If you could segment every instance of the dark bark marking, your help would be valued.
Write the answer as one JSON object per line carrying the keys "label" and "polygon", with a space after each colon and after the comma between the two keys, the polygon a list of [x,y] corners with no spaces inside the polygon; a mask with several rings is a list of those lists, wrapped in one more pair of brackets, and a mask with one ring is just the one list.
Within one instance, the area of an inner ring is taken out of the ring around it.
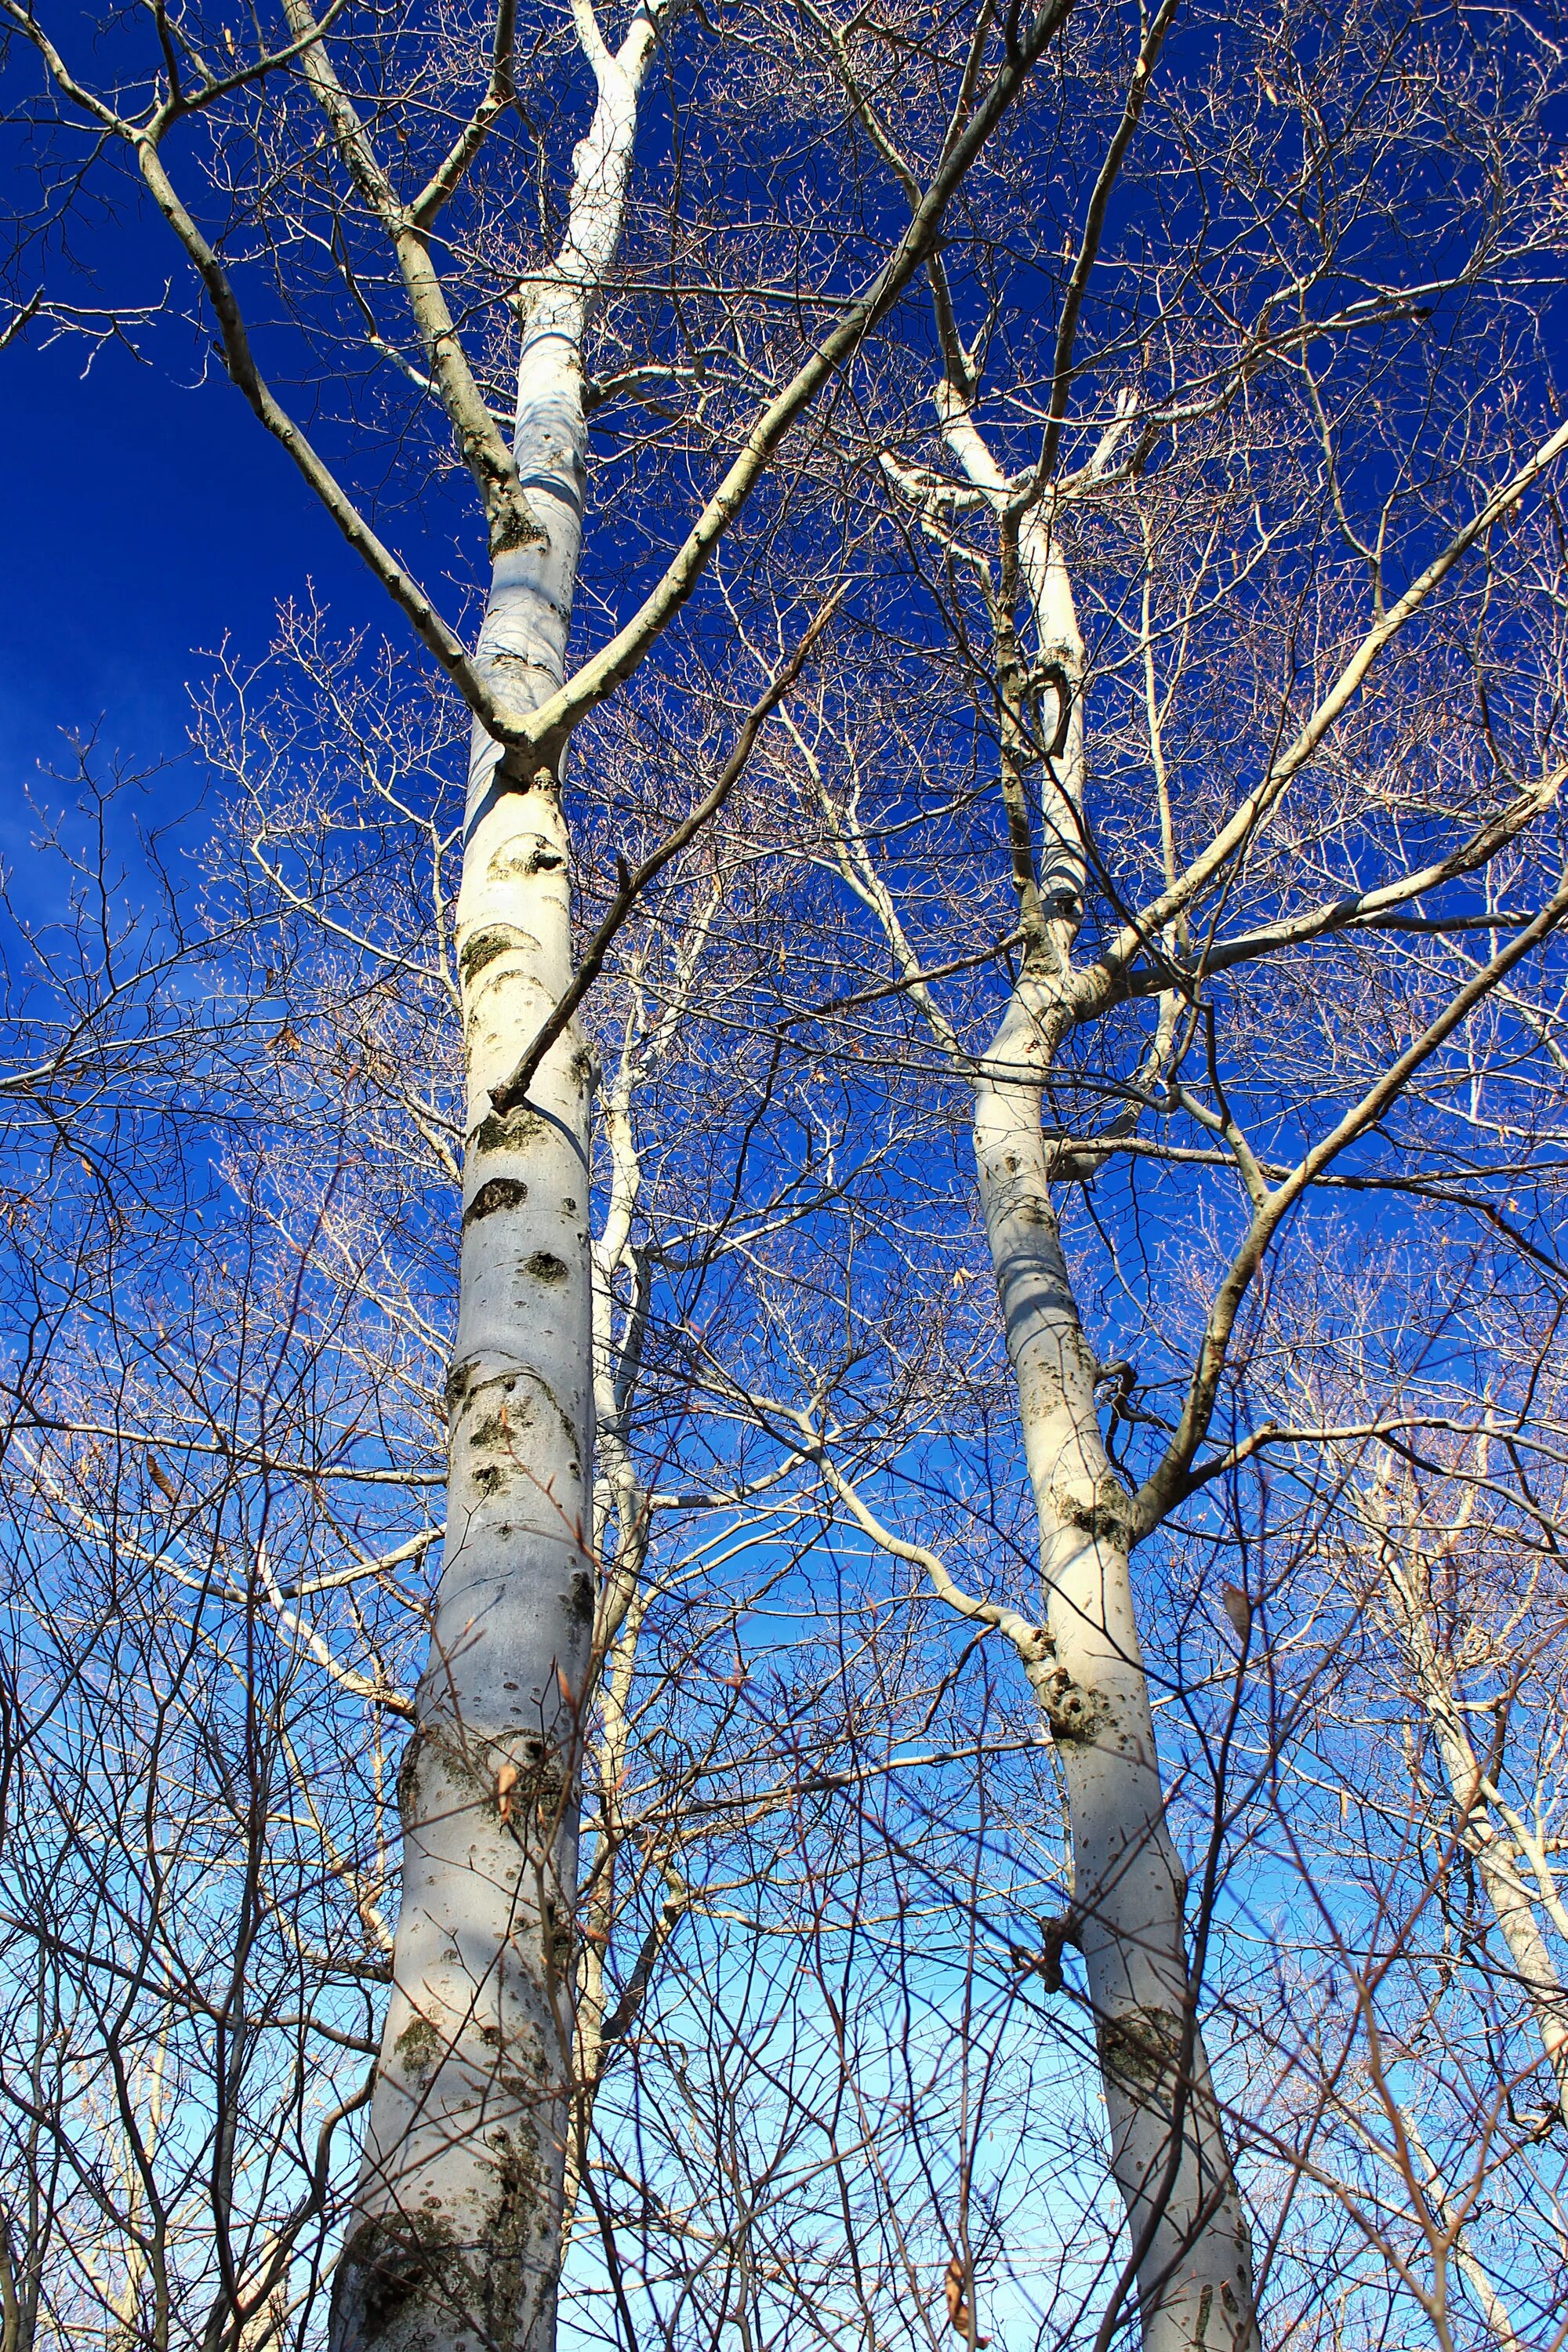
{"label": "dark bark marking", "polygon": [[1181,2045],[1183,2028],[1181,2018],[1168,2010],[1152,2007],[1130,2010],[1100,2021],[1096,2033],[1103,2068],[1117,2084],[1144,2105],[1152,2103],[1152,2095],[1160,2093],[1171,2074]]}
{"label": "dark bark marking", "polygon": [[397,2038],[395,2047],[397,2056],[410,2075],[427,2077],[435,2072],[445,2053],[445,2046],[435,2028],[424,2017],[416,2015]]}
{"label": "dark bark marking", "polygon": [[505,1410],[496,1412],[475,1423],[469,1433],[468,1443],[477,1450],[500,1449],[510,1451],[511,1439],[516,1433]]}
{"label": "dark bark marking", "polygon": [[1099,1479],[1093,1499],[1088,1502],[1064,1486],[1053,1489],[1049,1499],[1052,1512],[1059,1526],[1076,1528],[1094,1542],[1107,1541],[1124,1550],[1130,1550],[1135,1530],[1135,1511],[1132,1498],[1113,1474],[1106,1473]]}
{"label": "dark bark marking", "polygon": [[473,1149],[479,1153],[521,1149],[547,1132],[547,1122],[536,1112],[521,1108],[500,1114],[492,1111],[480,1123],[473,1135]]}
{"label": "dark bark marking", "polygon": [[459,969],[462,978],[470,983],[479,971],[498,957],[522,945],[522,936],[510,926],[495,925],[478,931],[466,942],[459,955]]}
{"label": "dark bark marking", "polygon": [[1059,1746],[1093,1741],[1107,1711],[1100,1696],[1079,1684],[1060,1667],[1047,1680],[1040,1701],[1054,1740]]}
{"label": "dark bark marking", "polygon": [[500,1176],[489,1179],[481,1185],[463,1214],[462,1225],[465,1230],[472,1223],[496,1213],[522,1205],[529,1194],[526,1183],[516,1178]]}
{"label": "dark bark marking", "polygon": [[532,513],[521,488],[509,484],[496,492],[496,502],[489,528],[489,551],[492,560],[521,547],[548,545],[548,535]]}
{"label": "dark bark marking", "polygon": [[388,2341],[399,2316],[422,2289],[438,2288],[442,2273],[450,2266],[454,2251],[451,2226],[437,2213],[403,2217],[395,2228],[378,2218],[363,2221],[346,2245],[333,2283],[331,2341],[372,2347]]}
{"label": "dark bark marking", "polygon": [[416,1818],[416,1807],[420,1760],[426,1739],[425,1732],[416,1728],[409,1738],[399,1766],[396,1781],[396,1797],[401,1824],[405,1832]]}

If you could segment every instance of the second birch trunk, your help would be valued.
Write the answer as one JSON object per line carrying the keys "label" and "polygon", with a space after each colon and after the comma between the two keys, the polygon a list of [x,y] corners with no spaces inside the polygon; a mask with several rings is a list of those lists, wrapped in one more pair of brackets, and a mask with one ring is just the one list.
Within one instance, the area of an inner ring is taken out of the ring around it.
{"label": "second birch trunk", "polygon": [[[1258,2342],[1248,2229],[1231,2166],[1197,2016],[1184,1935],[1185,1876],[1167,1826],[1147,1678],[1129,1574],[1134,1507],[1103,1446],[1095,1400],[1097,1368],[1073,1296],[1051,1194],[1053,1148],[1044,1136],[1044,1078],[1068,1029],[1071,946],[1083,905],[1084,652],[1065,565],[1043,519],[1030,518],[1020,534],[1018,571],[1035,616],[1040,673],[1055,679],[1060,714],[1046,761],[1044,887],[1025,847],[1018,887],[1026,945],[1021,979],[975,1081],[974,1144],[983,1215],[1017,1391],[1028,1473],[1037,1513],[1051,1669],[1036,1683],[1063,1769],[1070,1816],[1074,1928],[1083,1954],[1110,2131],[1112,2168],[1126,2209],[1146,2352],[1255,2352]],[[1027,821],[1016,762],[1022,712],[1004,730],[1003,780],[1018,869]],[[1003,682],[1018,667],[1006,629]]]}

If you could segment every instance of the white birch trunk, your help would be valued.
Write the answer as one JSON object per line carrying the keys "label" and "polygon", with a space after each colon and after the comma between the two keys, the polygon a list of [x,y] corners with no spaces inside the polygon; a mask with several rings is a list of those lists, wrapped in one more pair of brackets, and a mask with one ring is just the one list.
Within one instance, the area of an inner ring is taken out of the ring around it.
{"label": "white birch trunk", "polygon": [[[1183,1926],[1185,1877],[1166,1827],[1148,1685],[1135,1621],[1129,1569],[1131,1502],[1103,1450],[1094,1401],[1095,1365],[1076,1310],[1052,1206],[1038,1087],[994,1080],[977,1088],[975,1145],[984,1220],[1018,1391],[1027,1465],[1040,1522],[1042,1574],[1054,1662],[1042,1703],[1061,1761],[1070,1806],[1074,1923],[1082,1950],[1110,2127],[1112,2165],[1136,2248],[1145,2352],[1251,2352],[1257,2342],[1249,2242],[1193,2005]],[[1016,999],[989,1057],[1014,1066],[1034,1043],[1028,1009]]]}
{"label": "white birch trunk", "polygon": [[[979,1188],[1038,1519],[1048,1658],[1033,1634],[1011,1630],[1060,1755],[1068,1798],[1074,1881],[1072,1928],[1083,1952],[1110,2129],[1112,2167],[1126,2209],[1145,2352],[1256,2352],[1258,2339],[1249,2240],[1196,2016],[1184,1932],[1185,1876],[1166,1826],[1149,1691],[1135,1621],[1129,1563],[1135,1507],[1105,1453],[1095,1402],[1096,1366],[1073,1297],[1050,1192],[1073,1160],[1044,1134],[1046,1077],[1074,1018],[1073,941],[1082,917],[1087,869],[1083,835],[1085,655],[1048,486],[1007,481],[973,420],[968,393],[948,382],[936,395],[944,437],[960,467],[997,519],[1001,580],[988,584],[1000,716],[1000,767],[1023,948],[1020,978],[988,1054],[972,1062],[921,982],[911,988],[944,1050],[974,1083],[973,1136]],[[864,856],[846,877],[884,923],[902,971],[911,976],[915,961],[886,890]],[[942,538],[941,501],[895,467],[892,476]],[[1040,855],[1037,865],[1025,771],[1043,751]],[[1029,680],[1013,615],[1023,601],[1035,620],[1034,680]],[[1123,404],[1088,468],[1091,476],[1109,462],[1131,411]],[[1030,726],[1029,703],[1050,692],[1055,707]]]}
{"label": "white birch trunk", "polygon": [[[1021,532],[1018,566],[1035,614],[1040,667],[1062,672],[1070,696],[1064,745],[1047,775],[1042,887],[1023,875],[1024,972],[975,1083],[974,1143],[983,1212],[1018,1397],[1028,1471],[1038,1516],[1051,1671],[1036,1684],[1062,1764],[1069,1802],[1074,1880],[1073,1919],[1084,1958],[1110,2129],[1112,2167],[1128,2214],[1146,2352],[1253,2352],[1258,2344],[1249,2233],[1231,2168],[1195,2012],[1184,1933],[1184,1875],[1166,1823],[1147,1679],[1137,1631],[1129,1567],[1133,1507],[1103,1447],[1095,1401],[1096,1363],[1077,1311],[1050,1195],[1052,1149],[1043,1132],[1043,1081],[1067,1027],[1071,942],[1081,911],[1085,868],[1077,817],[1082,800],[1084,653],[1065,566],[1042,521],[1031,519]],[[1004,740],[1004,794],[1020,791]],[[1026,814],[1008,808],[1016,837]]]}
{"label": "white birch trunk", "polygon": [[[592,1063],[571,1029],[544,1058],[524,1106],[500,1116],[489,1103],[571,978],[569,836],[557,778],[508,776],[498,746],[475,728],[458,929],[468,1108],[458,1330],[447,1389],[450,1447],[447,1533],[429,1657],[398,1788],[404,1831],[403,1895],[390,2000],[353,2221],[333,2284],[332,2352],[548,2352],[553,2337],[573,2039],[578,1761],[595,1607],[590,1501],[593,1412],[588,1135]],[[619,239],[642,76],[655,41],[656,10],[642,8],[613,58],[583,5],[578,27],[599,86],[594,123],[577,151],[568,236],[553,268],[528,290],[514,445],[521,485],[547,538],[499,555],[478,658],[514,701],[541,702],[562,683],[583,531],[587,438],[582,358],[584,330]]]}

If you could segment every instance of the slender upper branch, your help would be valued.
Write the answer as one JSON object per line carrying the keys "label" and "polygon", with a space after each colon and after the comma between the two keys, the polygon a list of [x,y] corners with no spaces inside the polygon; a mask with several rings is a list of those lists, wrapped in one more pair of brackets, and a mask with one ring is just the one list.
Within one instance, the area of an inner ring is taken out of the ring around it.
{"label": "slender upper branch", "polygon": [[1084,973],[1086,1003],[1100,998],[1138,952],[1158,940],[1163,929],[1194,900],[1250,840],[1299,771],[1313,757],[1389,644],[1399,635],[1474,542],[1483,536],[1568,447],[1568,423],[1563,423],[1543,442],[1525,466],[1492,494],[1363,638],[1289,748],[1274,761],[1258,789],[1248,794],[1177,881],[1134,916],[1109,947],[1100,963]]}
{"label": "slender upper branch", "polygon": [[1373,1127],[1398,1097],[1410,1078],[1521,961],[1553,931],[1568,913],[1567,877],[1534,919],[1459,991],[1439,1014],[1278,1187],[1267,1192],[1255,1212],[1247,1234],[1216,1292],[1209,1312],[1181,1420],[1165,1454],[1136,1496],[1137,1533],[1146,1536],[1180,1497],[1187,1473],[1210,1423],[1237,1313],[1273,1237],[1289,1211],[1336,1157]]}
{"label": "slender upper branch", "polygon": [[1036,476],[1040,485],[1048,481],[1056,467],[1065,425],[1078,324],[1088,284],[1097,259],[1112,188],[1137,128],[1158,56],[1179,0],[1165,0],[1149,23],[1131,75],[1123,110],[1096,182],[1063,308],[1054,353],[1049,415]]}
{"label": "slender upper branch", "polygon": [[510,104],[514,94],[513,60],[517,0],[499,0],[493,42],[491,70],[486,91],[447,154],[408,208],[410,219],[422,230],[432,226],[440,210],[457,190],[478,154],[492,124]]}
{"label": "slender upper branch", "polygon": [[852,356],[934,251],[947,205],[1045,49],[1070,15],[1076,0],[1048,0],[1025,42],[999,66],[988,87],[951,139],[909,226],[865,295],[850,306],[762,414],[662,577],[630,621],[527,721],[521,734],[535,749],[558,741],[635,670],[692,593],[721,540],[742,509],[785,434],[832,374]]}
{"label": "slender upper branch", "polygon": [[375,533],[291,416],[280,405],[256,364],[244,317],[226,270],[175,190],[153,141],[142,132],[132,140],[147,188],[197,271],[217,320],[226,370],[261,423],[280,442],[340,530],[409,620],[420,640],[447,672],[469,706],[496,729],[513,732],[510,716],[499,707],[460,638],[448,626],[421,586]]}
{"label": "slender upper branch", "polygon": [[[443,197],[443,173],[457,166],[461,142],[414,207],[405,205],[379,158],[357,110],[338,78],[308,0],[283,0],[287,20],[302,45],[304,78],[326,117],[346,169],[363,202],[383,227],[393,247],[433,379],[484,506],[492,556],[518,545],[542,542],[546,535],[522,488],[514,456],[474,376],[432,259],[421,205],[432,215]],[[487,124],[504,104],[510,86],[510,0],[498,23]]]}

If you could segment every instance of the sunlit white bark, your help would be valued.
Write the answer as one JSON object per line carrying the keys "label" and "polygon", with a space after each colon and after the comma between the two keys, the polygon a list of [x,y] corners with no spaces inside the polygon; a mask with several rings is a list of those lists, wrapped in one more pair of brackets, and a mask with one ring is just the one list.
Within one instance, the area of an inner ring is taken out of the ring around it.
{"label": "sunlit white bark", "polygon": [[1018,1395],[1027,1466],[1039,1521],[1042,1578],[1053,1664],[1040,1694],[1068,1787],[1072,1843],[1074,1926],[1082,1950],[1110,2126],[1112,2167],[1127,2209],[1148,2352],[1256,2346],[1249,2239],[1214,2095],[1188,1969],[1183,1922],[1185,1876],[1166,1826],[1149,1690],[1130,1585],[1132,1500],[1105,1454],[1094,1399],[1097,1365],[1079,1318],[1052,1204],[1041,1087],[1032,1074],[1054,1044],[1049,993],[1021,982],[976,1085],[974,1142],[984,1223]]}
{"label": "sunlit white bark", "polygon": [[[1385,1475],[1362,1503],[1373,1528],[1389,1617],[1442,1766],[1453,1806],[1454,1832],[1459,1845],[1473,1858],[1553,2078],[1558,2113],[1568,2123],[1568,1995],[1536,1912],[1542,1905],[1561,1933],[1568,1925],[1550,1864],[1542,1846],[1502,1800],[1495,1782],[1501,1775],[1500,1750],[1484,1762],[1472,1739],[1455,1664],[1434,1633],[1433,1560],[1423,1553],[1417,1530],[1399,1528]],[[1473,1511],[1477,1490],[1470,1488],[1458,1515],[1460,1530]]]}
{"label": "sunlit white bark", "polygon": [[[1074,1934],[1082,1949],[1110,2128],[1112,2166],[1126,2209],[1146,2352],[1250,2352],[1258,2338],[1249,2240],[1196,2014],[1184,1931],[1185,1875],[1166,1825],[1150,1697],[1132,1599],[1128,1557],[1137,1530],[1133,1498],[1115,1473],[1103,1445],[1095,1398],[1098,1366],[1079,1317],[1051,1197],[1064,1156],[1045,1132],[1044,1081],[1075,1016],[1071,948],[1083,911],[1087,864],[1083,831],[1085,652],[1048,486],[1006,481],[963,395],[948,384],[938,398],[944,438],[965,477],[997,515],[1001,576],[987,591],[995,640],[1001,775],[1023,941],[1019,977],[989,1051],[968,1067],[974,1091],[973,1140],[983,1215],[1017,1391],[1027,1466],[1038,1518],[1048,1664],[1026,1661],[1061,1759],[1070,1811]],[[1042,838],[1037,854],[1024,772],[1037,764]],[[1126,425],[1121,414],[1087,469],[1104,469]],[[1014,618],[1020,602],[1033,621],[1034,657],[1027,664]]]}
{"label": "sunlit white bark", "polygon": [[[547,1055],[522,1105],[500,1114],[489,1100],[571,979],[570,843],[559,775],[539,761],[514,774],[493,740],[476,727],[457,929],[468,1107],[458,1326],[448,1386],[450,1455],[448,1527],[430,1653],[399,1788],[405,1850],[395,1973],[353,2227],[336,2277],[332,2335],[335,2352],[478,2352],[553,2342],[571,2056],[578,1765],[595,1609],[591,1507],[593,1391],[588,1132],[593,1063],[574,1027]],[[510,701],[537,707],[561,686],[583,534],[587,446],[582,338],[621,232],[641,80],[657,36],[658,0],[639,9],[613,56],[583,0],[576,19],[600,93],[591,130],[578,148],[568,232],[553,268],[524,289],[515,443],[518,475],[543,533],[499,552],[478,660]]]}

